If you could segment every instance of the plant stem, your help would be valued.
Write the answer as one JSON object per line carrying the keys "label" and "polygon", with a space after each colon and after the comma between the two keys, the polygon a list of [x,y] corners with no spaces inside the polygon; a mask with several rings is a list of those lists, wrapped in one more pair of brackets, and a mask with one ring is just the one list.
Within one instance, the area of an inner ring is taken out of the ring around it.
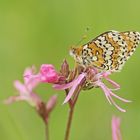
{"label": "plant stem", "polygon": [[[73,98],[69,100],[68,104],[69,102],[69,110],[70,108],[69,113],[67,124],[65,135],[65,139],[63,140],[69,140],[71,126],[73,117],[74,109],[75,106],[79,96],[79,94],[81,90],[82,89],[86,79],[83,79],[77,88],[74,92],[73,94]],[[69,89],[65,90],[66,94],[67,97],[69,90],[67,90]]]}
{"label": "plant stem", "polygon": [[65,136],[65,140],[68,140],[69,138],[71,125],[72,124],[72,120],[74,111],[74,107],[75,106],[71,107],[69,111],[69,115],[67,125]]}
{"label": "plant stem", "polygon": [[47,110],[44,102],[41,102],[41,103],[37,109],[38,110],[36,110],[38,114],[42,119],[45,125],[45,138],[46,136],[45,140],[49,140],[49,128],[48,121],[49,117],[48,110]]}
{"label": "plant stem", "polygon": [[76,103],[80,92],[81,90],[81,88],[79,88],[76,90],[75,97],[74,99],[69,101],[69,106],[70,104],[69,108],[70,107],[68,119],[66,131],[65,135],[65,139],[63,140],[69,140],[70,131],[73,117],[74,109]]}
{"label": "plant stem", "polygon": [[49,123],[45,124],[45,130],[46,140],[49,140],[49,133],[48,124]]}
{"label": "plant stem", "polygon": [[[69,114],[68,119],[67,126],[65,134],[65,140],[68,140],[69,138],[71,125],[73,116],[74,108],[72,100],[70,99],[68,103],[69,103]],[[68,94],[69,90],[67,89],[65,91],[66,93],[66,97]]]}

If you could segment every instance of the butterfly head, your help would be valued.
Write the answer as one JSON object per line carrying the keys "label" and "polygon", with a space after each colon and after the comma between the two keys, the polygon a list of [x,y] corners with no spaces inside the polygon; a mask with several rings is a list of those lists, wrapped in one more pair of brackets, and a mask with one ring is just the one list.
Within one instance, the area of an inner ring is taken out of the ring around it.
{"label": "butterfly head", "polygon": [[69,54],[73,57],[75,58],[76,56],[77,48],[75,46],[71,46],[70,51],[69,49]]}
{"label": "butterfly head", "polygon": [[72,46],[70,49],[69,54],[70,52],[70,54],[78,64],[82,64],[83,61],[81,55],[82,50],[82,46],[77,46],[79,47]]}

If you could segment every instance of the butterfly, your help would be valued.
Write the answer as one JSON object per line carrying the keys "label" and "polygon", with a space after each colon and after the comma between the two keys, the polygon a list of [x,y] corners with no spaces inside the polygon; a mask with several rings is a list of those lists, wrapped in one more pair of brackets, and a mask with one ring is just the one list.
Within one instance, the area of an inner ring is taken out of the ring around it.
{"label": "butterfly", "polygon": [[140,42],[140,33],[135,31],[130,31],[120,32],[112,30],[113,31],[108,31],[101,34],[94,39],[87,43],[77,48],[76,47],[72,47],[70,50],[70,54],[75,60],[78,64],[84,67],[88,67],[91,66],[95,67],[100,70],[105,71],[113,71],[115,72],[120,71],[125,63],[130,57],[134,52],[136,48]]}

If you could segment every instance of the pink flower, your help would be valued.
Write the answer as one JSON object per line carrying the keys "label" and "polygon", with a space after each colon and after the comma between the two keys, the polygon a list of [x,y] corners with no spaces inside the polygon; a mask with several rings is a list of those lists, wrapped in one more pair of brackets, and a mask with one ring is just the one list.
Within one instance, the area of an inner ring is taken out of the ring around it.
{"label": "pink flower", "polygon": [[46,105],[46,110],[47,108],[48,113],[52,111],[54,108],[56,104],[57,100],[57,95],[52,95],[54,96],[51,96]]}
{"label": "pink flower", "polygon": [[[116,108],[122,112],[126,112],[127,111],[123,109],[116,104],[112,97],[112,96],[122,101],[127,103],[128,102],[132,102],[130,101],[118,96],[111,91],[120,89],[120,85],[115,82],[108,77],[111,73],[112,72],[102,72],[95,75],[95,82],[92,84],[95,86],[99,86],[103,91],[109,103],[114,105]],[[112,89],[108,88],[102,81],[102,79],[106,79],[109,83],[111,83],[114,88]]]}
{"label": "pink flower", "polygon": [[79,75],[76,79],[71,82],[67,84],[61,84],[63,85],[58,84],[54,84],[53,87],[58,90],[64,90],[70,88],[70,90],[63,103],[64,104],[68,102],[71,98],[73,95],[75,91],[78,87],[79,85],[80,87],[81,82],[85,79],[86,75],[86,73],[83,73]]}
{"label": "pink flower", "polygon": [[42,82],[51,83],[56,83],[58,81],[59,77],[59,76],[55,69],[53,65],[49,64],[43,64],[40,69],[40,77]]}
{"label": "pink flower", "polygon": [[[8,104],[12,103],[16,101],[26,101],[32,106],[37,108],[37,110],[39,110],[41,106],[42,108],[42,103],[43,103],[39,96],[32,91],[42,82],[41,79],[41,74],[39,73],[40,74],[35,74],[35,67],[31,67],[33,68],[29,68],[25,69],[25,71],[23,75],[24,79],[24,83],[22,83],[18,80],[17,79],[14,83],[14,86],[18,92],[18,95],[16,96],[12,96],[10,97],[6,100],[5,101],[6,104]],[[48,101],[46,104],[46,105],[45,109],[47,110],[47,114],[52,111],[56,104],[57,96],[55,95],[53,95]],[[50,66],[52,67],[51,64]],[[46,117],[48,117],[47,115]]]}
{"label": "pink flower", "polygon": [[41,103],[41,99],[35,94],[34,95],[33,91],[40,83],[44,82],[49,83],[53,83],[57,82],[60,77],[56,71],[55,70],[54,66],[50,64],[43,64],[40,69],[40,71],[37,75],[35,72],[35,67],[29,68],[26,69],[23,75],[24,79],[24,83],[23,84],[19,81],[18,80],[14,82],[14,86],[17,90],[19,94],[19,96],[13,96],[9,98],[4,102],[8,103],[11,103],[15,101],[25,100],[30,104],[33,106],[36,106]]}
{"label": "pink flower", "polygon": [[36,72],[36,68],[34,66],[30,68],[26,68],[23,75],[24,80],[24,84],[28,87],[28,90],[32,92],[32,90],[38,86],[41,82],[40,77],[40,75],[35,73]]}
{"label": "pink flower", "polygon": [[28,102],[30,105],[35,106],[37,107],[41,102],[41,100],[33,91],[40,82],[39,78],[38,76],[34,76],[34,68],[27,68],[24,73],[25,77],[24,75],[24,81],[23,85],[19,80],[17,80],[14,82],[14,86],[18,92],[19,95],[17,96],[12,96],[8,98],[5,102],[5,103],[9,104],[14,102],[17,101],[23,101],[23,100]]}
{"label": "pink flower", "polygon": [[[78,77],[73,80],[72,82],[64,84],[54,84],[53,87],[58,90],[61,90],[70,89],[68,94],[64,101],[64,103],[68,102],[71,98],[78,86],[80,86],[82,80],[85,79],[86,79],[85,81],[85,85],[83,89],[91,89],[93,87],[100,87],[103,91],[109,103],[114,105],[116,108],[122,112],[126,112],[127,111],[123,109],[116,104],[112,97],[114,97],[124,102],[131,102],[131,101],[124,99],[118,96],[111,91],[114,91],[120,89],[120,85],[115,82],[108,77],[112,72],[109,71],[105,72],[101,72],[99,71],[95,68],[88,68],[85,72],[81,73]],[[102,80],[104,79],[107,80],[113,87],[113,89],[107,87]],[[89,87],[86,85],[87,83],[89,86]]]}
{"label": "pink flower", "polygon": [[112,140],[122,140],[120,129],[120,118],[113,116],[112,119]]}
{"label": "pink flower", "polygon": [[31,70],[29,72],[28,69],[26,73],[24,73],[24,79],[27,84],[27,81],[29,85],[30,83],[33,87],[34,83],[36,85],[38,83],[43,83],[41,82],[46,83],[54,83],[58,82],[58,81],[61,77],[56,71],[53,65],[49,64],[43,64],[42,66],[41,64],[40,70],[38,74],[33,73]]}

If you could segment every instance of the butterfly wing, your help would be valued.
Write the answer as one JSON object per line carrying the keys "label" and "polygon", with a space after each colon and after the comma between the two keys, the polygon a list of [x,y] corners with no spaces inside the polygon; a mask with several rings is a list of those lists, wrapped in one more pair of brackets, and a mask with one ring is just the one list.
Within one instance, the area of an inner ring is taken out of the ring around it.
{"label": "butterfly wing", "polygon": [[90,42],[89,42],[87,46],[84,45],[83,48],[88,48],[91,50],[93,57],[92,64],[90,63],[92,65],[102,70],[120,71],[125,63],[130,57],[133,53],[140,42],[140,33],[138,32],[131,31],[123,32],[113,31],[109,31],[100,35],[94,39]]}

